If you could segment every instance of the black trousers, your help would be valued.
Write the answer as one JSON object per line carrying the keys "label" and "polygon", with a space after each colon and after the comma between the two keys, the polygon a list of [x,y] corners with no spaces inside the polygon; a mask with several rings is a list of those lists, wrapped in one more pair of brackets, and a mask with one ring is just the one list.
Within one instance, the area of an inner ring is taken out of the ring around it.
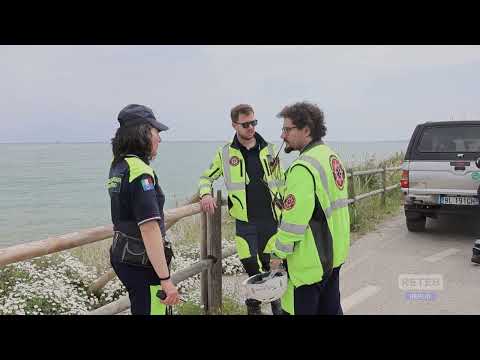
{"label": "black trousers", "polygon": [[341,306],[340,299],[339,278],[340,266],[333,269],[333,271],[329,277],[316,284],[300,286],[294,289],[294,315],[343,315],[343,311]]}
{"label": "black trousers", "polygon": [[121,262],[111,261],[111,264],[115,272],[128,291],[129,298],[131,303],[131,311],[132,315],[165,315],[167,308],[156,296],[156,291],[160,289],[160,280],[153,268],[145,268],[126,264]]}
{"label": "black trousers", "polygon": [[[270,260],[270,253],[264,253],[265,248],[269,240],[277,231],[277,223],[272,219],[267,219],[265,220],[254,220],[247,222],[236,220],[236,236],[241,238],[247,242],[249,248],[250,256],[240,259],[245,270],[250,277],[264,271],[268,271],[270,268],[269,264]],[[259,260],[261,264],[262,268],[260,270]]]}

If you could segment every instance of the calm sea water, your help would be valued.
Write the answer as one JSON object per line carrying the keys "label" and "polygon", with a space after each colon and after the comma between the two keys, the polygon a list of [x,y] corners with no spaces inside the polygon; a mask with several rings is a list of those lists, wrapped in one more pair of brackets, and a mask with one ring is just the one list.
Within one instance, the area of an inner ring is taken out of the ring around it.
{"label": "calm sea water", "polygon": [[[81,144],[0,144],[1,155],[0,160],[0,247],[43,239],[49,236],[57,235],[110,223],[109,199],[105,184],[111,159],[111,146],[106,143],[85,143]],[[165,142],[160,145],[158,158],[151,163],[157,174],[161,185],[167,197],[166,209],[195,193],[198,178],[210,163],[216,149],[223,143],[217,142]],[[376,159],[382,159],[400,151],[405,151],[407,143],[403,141],[397,142],[343,143],[332,142],[328,144],[337,151],[347,164],[363,161],[374,155]],[[282,154],[282,163],[286,167],[299,153]],[[217,181],[217,188],[223,189],[222,181]]]}

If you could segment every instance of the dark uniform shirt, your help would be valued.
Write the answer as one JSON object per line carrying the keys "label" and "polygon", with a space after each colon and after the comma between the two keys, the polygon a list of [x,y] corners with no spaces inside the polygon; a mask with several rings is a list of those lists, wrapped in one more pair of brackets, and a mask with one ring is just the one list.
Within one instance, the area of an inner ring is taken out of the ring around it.
{"label": "dark uniform shirt", "polygon": [[[165,228],[163,207],[165,202],[165,197],[163,192],[158,183],[158,178],[154,172],[154,178],[150,175],[144,174],[129,182],[130,171],[127,163],[124,159],[111,166],[110,172],[108,189],[111,200],[111,215],[114,228],[114,231],[119,231],[127,235],[141,239],[140,225],[152,220],[158,220],[163,238],[165,238]],[[127,158],[136,155],[128,155]],[[149,162],[142,160],[147,164]]]}
{"label": "dark uniform shirt", "polygon": [[246,190],[247,212],[249,220],[273,220],[273,215],[271,207],[271,195],[267,184],[263,182],[264,180],[264,171],[260,161],[260,149],[268,145],[260,135],[255,133],[256,145],[252,148],[248,150],[239,142],[237,136],[235,135],[233,143],[240,149],[245,161],[245,168],[250,181],[246,186]]}

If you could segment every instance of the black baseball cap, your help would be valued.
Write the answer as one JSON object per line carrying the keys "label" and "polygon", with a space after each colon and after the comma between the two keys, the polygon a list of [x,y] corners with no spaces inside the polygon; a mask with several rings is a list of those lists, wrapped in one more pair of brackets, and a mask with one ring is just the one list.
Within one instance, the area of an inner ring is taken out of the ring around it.
{"label": "black baseball cap", "polygon": [[169,129],[167,126],[156,120],[152,110],[148,107],[143,105],[134,104],[130,104],[123,108],[120,112],[118,116],[118,120],[121,127],[125,127],[148,123],[155,128],[160,131],[165,131]]}

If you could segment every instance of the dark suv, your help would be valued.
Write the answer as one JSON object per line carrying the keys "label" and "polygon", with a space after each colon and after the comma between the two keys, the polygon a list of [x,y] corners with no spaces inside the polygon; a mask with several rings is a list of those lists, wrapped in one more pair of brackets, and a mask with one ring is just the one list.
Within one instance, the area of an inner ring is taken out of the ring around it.
{"label": "dark suv", "polygon": [[478,212],[480,208],[477,191],[480,184],[480,121],[451,121],[447,122],[427,122],[416,127],[409,143],[402,168],[401,188],[405,196],[404,206],[408,231],[425,231],[426,216],[436,218],[439,213],[453,214]]}

